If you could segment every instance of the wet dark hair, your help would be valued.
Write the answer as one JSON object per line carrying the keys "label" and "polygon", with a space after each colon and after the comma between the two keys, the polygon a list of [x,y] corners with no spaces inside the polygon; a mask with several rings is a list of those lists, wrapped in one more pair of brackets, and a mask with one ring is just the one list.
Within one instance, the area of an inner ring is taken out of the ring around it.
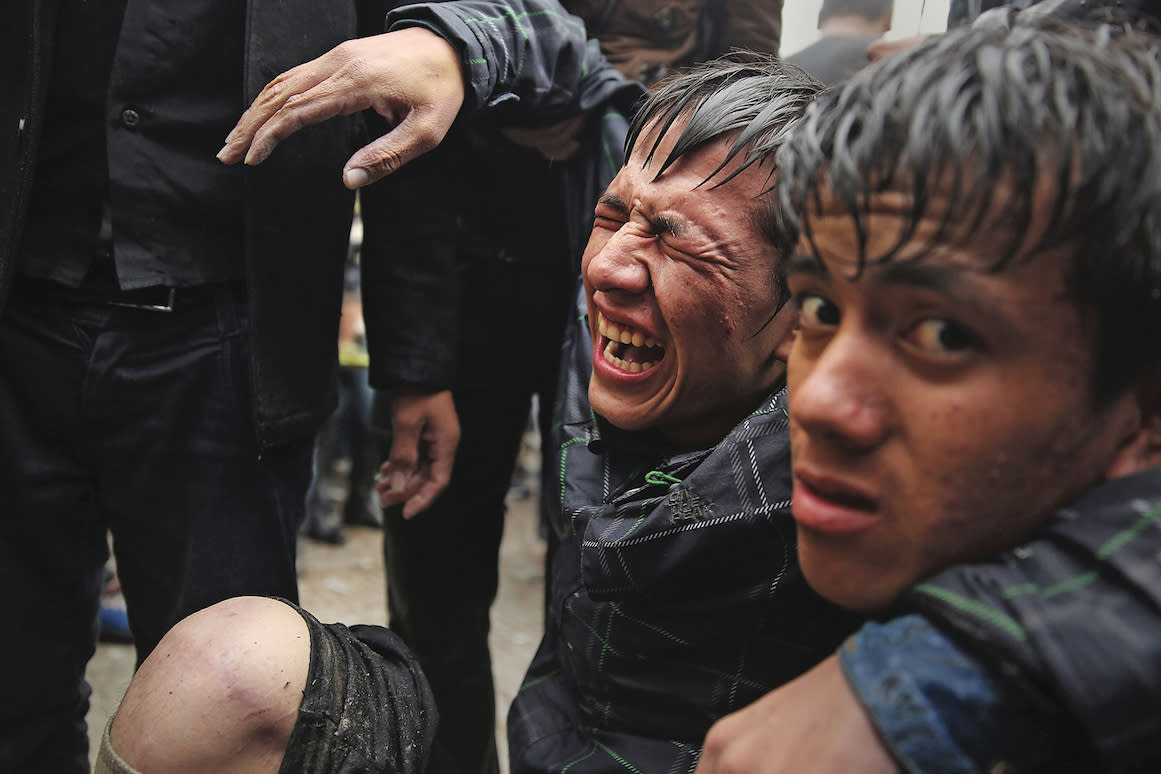
{"label": "wet dark hair", "polygon": [[[658,126],[645,163],[649,163],[674,124],[680,124],[680,133],[672,150],[660,167],[658,177],[684,155],[728,135],[736,135],[727,155],[702,184],[722,185],[752,165],[765,166],[773,184],[775,155],[822,85],[799,67],[754,54],[736,52],[724,58],[701,64],[663,82],[641,105],[629,127],[624,154],[627,160],[645,129]],[[772,196],[764,195],[757,199],[756,226],[775,250],[774,285],[779,308],[788,298],[784,269],[785,260],[796,243],[797,233]]]}
{"label": "wet dark hair", "polygon": [[[1068,24],[1050,16],[1027,13],[995,15],[988,24],[956,29],[869,67],[814,102],[779,156],[778,195],[789,217],[810,241],[810,208],[818,204],[823,187],[849,215],[861,247],[850,263],[856,277],[867,265],[894,260],[925,216],[940,225],[916,261],[942,244],[966,245],[983,229],[1003,246],[987,270],[1000,271],[1012,261],[1047,249],[1062,248],[1064,277],[1073,299],[1097,337],[1092,388],[1097,402],[1109,399],[1161,364],[1161,241],[1161,73],[1158,38],[1124,23]],[[911,200],[901,241],[884,255],[867,255],[866,204],[871,195],[898,190]],[[1003,182],[1004,197],[992,198],[998,182]]]}

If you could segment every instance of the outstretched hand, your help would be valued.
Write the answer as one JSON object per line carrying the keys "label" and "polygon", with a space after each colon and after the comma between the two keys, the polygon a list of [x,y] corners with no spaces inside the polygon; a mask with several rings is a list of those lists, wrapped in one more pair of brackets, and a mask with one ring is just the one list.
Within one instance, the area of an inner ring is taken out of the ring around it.
{"label": "outstretched hand", "polygon": [[414,27],[345,42],[320,57],[287,71],[270,82],[247,109],[227,138],[218,158],[225,163],[259,164],[269,156],[279,142],[301,128],[340,115],[346,115],[370,108],[386,118],[392,129],[351,156],[344,167],[343,178],[347,188],[355,189],[379,179],[440,144],[463,105],[465,91],[464,78],[458,55],[450,43],[426,28]]}
{"label": "outstretched hand", "polygon": [[806,673],[743,709],[723,718],[713,725],[707,735],[696,774],[866,774],[897,774],[899,768],[881,742],[857,698],[848,686],[836,656],[831,656]]}
{"label": "outstretched hand", "polygon": [[460,435],[458,418],[450,391],[429,392],[421,388],[397,387],[391,393],[392,442],[388,460],[381,467],[375,483],[383,507],[403,504],[402,516],[408,520],[428,507],[449,482]]}

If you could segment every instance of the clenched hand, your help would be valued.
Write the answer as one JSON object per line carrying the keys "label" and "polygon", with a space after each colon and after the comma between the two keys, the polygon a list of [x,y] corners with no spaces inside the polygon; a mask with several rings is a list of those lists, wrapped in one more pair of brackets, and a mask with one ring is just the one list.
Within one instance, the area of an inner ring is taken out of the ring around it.
{"label": "clenched hand", "polygon": [[449,482],[460,434],[458,419],[450,391],[429,392],[421,388],[399,387],[391,390],[392,443],[388,460],[382,465],[375,485],[383,506],[403,505],[402,517],[409,519],[428,507]]}

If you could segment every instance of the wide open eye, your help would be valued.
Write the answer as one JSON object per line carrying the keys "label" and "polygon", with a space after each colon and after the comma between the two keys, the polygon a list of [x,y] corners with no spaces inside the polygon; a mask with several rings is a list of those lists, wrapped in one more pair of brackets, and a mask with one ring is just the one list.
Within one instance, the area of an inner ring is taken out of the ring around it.
{"label": "wide open eye", "polygon": [[840,315],[838,307],[827,299],[819,295],[806,293],[799,296],[798,300],[799,308],[799,324],[801,328],[806,329],[835,326],[839,323]]}
{"label": "wide open eye", "polygon": [[978,346],[978,338],[964,327],[952,321],[938,317],[930,317],[919,320],[904,333],[905,340],[923,353],[940,356],[953,356],[973,350]]}

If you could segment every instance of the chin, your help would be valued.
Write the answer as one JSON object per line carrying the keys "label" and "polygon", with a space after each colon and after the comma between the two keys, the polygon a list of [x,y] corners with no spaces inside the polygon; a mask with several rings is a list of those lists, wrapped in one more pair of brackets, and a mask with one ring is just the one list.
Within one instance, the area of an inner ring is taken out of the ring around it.
{"label": "chin", "polygon": [[621,430],[632,431],[644,430],[652,426],[651,422],[639,413],[626,410],[620,410],[614,409],[607,411],[594,404],[593,410],[607,421]]}
{"label": "chin", "polygon": [[820,565],[807,558],[799,558],[804,577],[812,589],[825,599],[848,610],[865,615],[869,615],[888,606],[899,595],[880,588],[874,583],[856,573],[844,571],[845,564],[840,562],[824,562]]}

